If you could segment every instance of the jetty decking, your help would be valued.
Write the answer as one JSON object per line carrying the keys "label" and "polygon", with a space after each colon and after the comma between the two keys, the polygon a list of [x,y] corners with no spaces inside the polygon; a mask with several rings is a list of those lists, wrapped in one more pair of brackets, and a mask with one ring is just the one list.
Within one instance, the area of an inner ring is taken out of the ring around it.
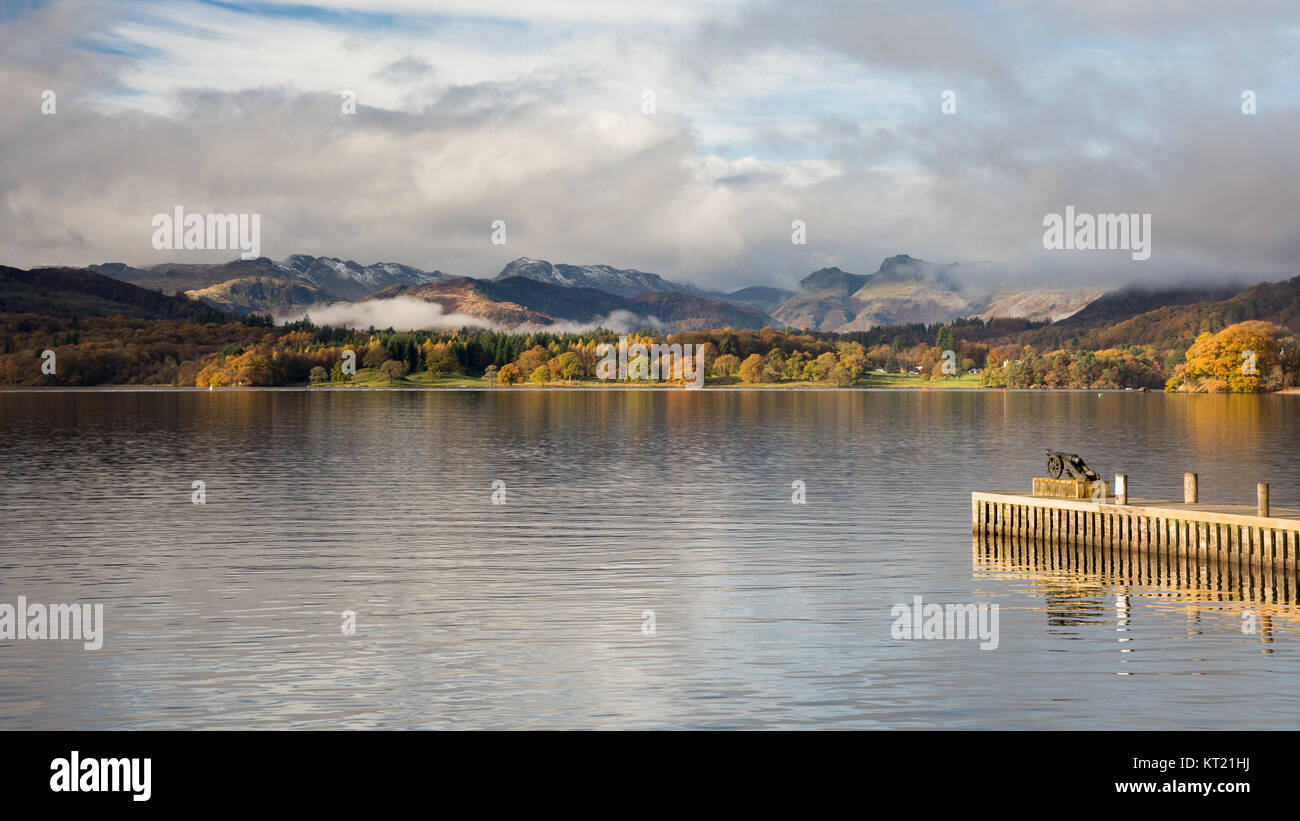
{"label": "jetty decking", "polygon": [[1252,566],[1295,570],[1300,549],[1300,509],[1269,509],[1269,516],[1260,516],[1258,508],[1250,506],[1133,498],[1122,504],[1111,501],[1074,500],[1005,492],[976,492],[972,494],[972,526],[974,532],[1021,536],[1028,538],[1121,548],[1204,561],[1230,561]]}

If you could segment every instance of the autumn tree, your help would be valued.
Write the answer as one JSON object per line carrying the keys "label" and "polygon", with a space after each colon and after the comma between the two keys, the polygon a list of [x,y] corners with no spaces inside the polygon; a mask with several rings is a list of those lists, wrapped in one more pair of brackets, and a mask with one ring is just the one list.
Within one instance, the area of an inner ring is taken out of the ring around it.
{"label": "autumn tree", "polygon": [[738,369],[741,380],[746,383],[753,384],[763,381],[763,376],[765,361],[763,357],[756,353],[747,357],[741,364]]}
{"label": "autumn tree", "polygon": [[504,385],[508,386],[522,381],[522,373],[516,363],[507,363],[499,368],[496,375],[498,384]]}
{"label": "autumn tree", "polygon": [[717,346],[711,341],[706,341],[702,343],[697,343],[698,347],[696,350],[703,353],[702,359],[704,372],[711,373],[714,365],[719,357],[719,352]]}
{"label": "autumn tree", "polygon": [[1188,350],[1185,362],[1175,368],[1175,374],[1166,382],[1166,390],[1181,390],[1213,392],[1253,393],[1272,389],[1281,385],[1278,332],[1273,324],[1261,321],[1249,321],[1231,325],[1215,334],[1205,332],[1199,335]]}
{"label": "autumn tree", "polygon": [[460,372],[461,368],[459,360],[451,353],[450,346],[444,342],[428,345],[425,349],[425,370],[434,381],[448,375]]}
{"label": "autumn tree", "polygon": [[545,367],[551,356],[550,352],[544,347],[540,345],[535,345],[520,355],[516,361],[521,373],[531,375],[539,367]]}
{"label": "autumn tree", "polygon": [[550,378],[556,380],[575,380],[581,378],[584,374],[584,369],[582,361],[577,354],[571,351],[567,351],[547,361],[547,366]]}
{"label": "autumn tree", "polygon": [[782,349],[777,346],[770,350],[765,359],[762,369],[761,382],[779,382],[783,376],[785,365],[785,355]]}
{"label": "autumn tree", "polygon": [[[808,359],[803,351],[796,350],[780,365],[778,379],[797,380],[805,377],[804,366],[808,364]],[[773,372],[778,372],[777,365],[769,358]]]}
{"label": "autumn tree", "polygon": [[830,374],[838,363],[836,354],[832,352],[821,353],[816,359],[815,362],[820,371],[823,378],[829,378]]}
{"label": "autumn tree", "polygon": [[398,379],[404,378],[407,372],[407,364],[404,360],[389,359],[381,364],[379,370],[381,376],[387,378],[391,386]]}
{"label": "autumn tree", "polygon": [[386,361],[392,358],[390,353],[386,347],[381,343],[375,342],[368,347],[362,359],[363,366],[367,368],[378,368]]}
{"label": "autumn tree", "polygon": [[739,358],[732,354],[722,354],[715,359],[711,372],[714,377],[725,377],[730,376],[738,372],[741,366],[741,362]]}

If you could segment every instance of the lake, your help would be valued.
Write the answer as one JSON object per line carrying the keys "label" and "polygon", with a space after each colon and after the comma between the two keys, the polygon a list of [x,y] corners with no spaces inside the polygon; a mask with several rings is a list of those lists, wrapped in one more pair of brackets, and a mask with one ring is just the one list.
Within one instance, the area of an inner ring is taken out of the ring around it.
{"label": "lake", "polygon": [[[972,541],[970,492],[1027,489],[1048,448],[1079,453],[1104,477],[1127,472],[1133,496],[1180,497],[1184,470],[1199,471],[1202,500],[1253,503],[1256,481],[1270,481],[1274,507],[1300,507],[1300,396],[1198,396],[1108,392],[666,390],[268,390],[188,390],[0,391],[0,602],[103,604],[103,648],[87,651],[78,640],[0,639],[0,729],[235,728],[855,728],[1234,729],[1294,727],[1300,718],[1300,619],[1295,578],[1162,580],[1121,562],[1081,571],[1067,549]],[[971,639],[896,638],[894,607],[923,602],[998,605],[996,649]]]}

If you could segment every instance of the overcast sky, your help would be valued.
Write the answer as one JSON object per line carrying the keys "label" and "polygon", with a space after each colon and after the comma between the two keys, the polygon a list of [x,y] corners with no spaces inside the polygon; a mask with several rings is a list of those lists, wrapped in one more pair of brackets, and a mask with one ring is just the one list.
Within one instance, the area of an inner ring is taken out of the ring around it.
{"label": "overcast sky", "polygon": [[[460,274],[493,275],[516,256],[637,268],[707,287],[794,283],[815,268],[831,265],[870,274],[885,256],[903,252],[936,262],[995,261],[1038,281],[1075,284],[1201,278],[1275,279],[1300,273],[1300,4],[1246,0],[1218,3],[1087,0],[1059,2],[792,2],[553,0],[376,0],[372,2],[0,2],[0,265],[221,261],[233,253],[154,251],[151,217],[172,210],[261,213],[263,254],[278,260],[294,252],[401,263]],[[1043,217],[1068,205],[1088,213],[1151,213],[1152,257],[1135,262],[1129,253],[1043,251]],[[791,244],[792,220],[807,224],[807,245]],[[506,221],[506,245],[491,244],[493,220]],[[356,93],[356,116],[341,113],[343,90]],[[956,92],[956,114],[941,113],[943,91]],[[1242,113],[1242,91],[1255,92],[1257,114]],[[40,111],[46,88],[56,93],[56,114]]]}

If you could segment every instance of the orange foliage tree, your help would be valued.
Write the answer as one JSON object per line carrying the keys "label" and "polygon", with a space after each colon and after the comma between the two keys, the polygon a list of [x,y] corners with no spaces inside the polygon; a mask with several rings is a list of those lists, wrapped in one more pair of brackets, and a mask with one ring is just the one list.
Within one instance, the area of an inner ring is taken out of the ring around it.
{"label": "orange foliage tree", "polygon": [[1231,325],[1216,333],[1205,332],[1199,335],[1187,352],[1185,362],[1177,366],[1166,384],[1167,391],[1254,393],[1270,390],[1280,386],[1279,347],[1278,330],[1271,322],[1249,321]]}

